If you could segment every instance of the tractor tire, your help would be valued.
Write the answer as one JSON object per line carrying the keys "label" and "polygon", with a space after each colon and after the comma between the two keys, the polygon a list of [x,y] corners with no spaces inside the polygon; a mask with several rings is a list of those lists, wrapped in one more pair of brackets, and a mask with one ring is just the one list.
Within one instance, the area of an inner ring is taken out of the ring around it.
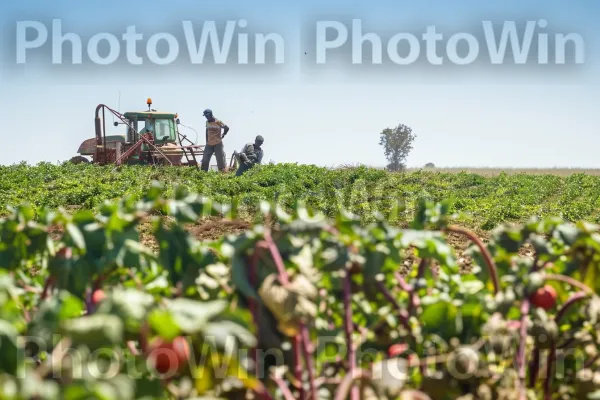
{"label": "tractor tire", "polygon": [[70,162],[74,164],[79,164],[84,163],[89,164],[90,162],[88,159],[82,156],[75,156],[70,159]]}

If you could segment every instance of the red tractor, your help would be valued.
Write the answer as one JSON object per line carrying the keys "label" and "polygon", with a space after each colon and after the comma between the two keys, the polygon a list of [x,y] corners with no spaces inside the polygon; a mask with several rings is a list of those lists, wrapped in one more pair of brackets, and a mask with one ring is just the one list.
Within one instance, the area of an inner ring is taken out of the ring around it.
{"label": "red tractor", "polygon": [[[143,111],[120,113],[103,104],[98,105],[95,112],[95,137],[84,141],[78,149],[78,156],[72,158],[71,162],[78,163],[82,162],[103,165],[111,164],[120,165],[126,164],[192,166],[199,167],[203,152],[204,146],[195,144],[179,131],[180,122],[176,113],[163,112],[152,109],[152,101],[149,97],[147,101],[148,110]],[[114,115],[118,120],[114,122],[114,126],[125,125],[125,135],[106,135],[106,113]],[[232,156],[230,164],[235,161]],[[90,161],[86,156],[91,157]]]}

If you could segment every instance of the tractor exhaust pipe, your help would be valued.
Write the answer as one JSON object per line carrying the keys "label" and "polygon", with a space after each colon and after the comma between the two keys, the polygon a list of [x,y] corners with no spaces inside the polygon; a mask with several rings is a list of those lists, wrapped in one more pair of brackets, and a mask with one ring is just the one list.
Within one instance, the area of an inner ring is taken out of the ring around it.
{"label": "tractor exhaust pipe", "polygon": [[[98,159],[99,157],[98,150],[98,146],[102,146],[103,160],[106,160],[107,153],[106,144],[106,140],[105,136],[106,132],[105,125],[105,105],[99,104],[96,109],[95,114],[95,123],[96,145],[97,143],[95,158]],[[102,110],[102,123],[100,116],[100,110]]]}
{"label": "tractor exhaust pipe", "polygon": [[96,143],[98,146],[102,145],[102,138],[101,119],[98,117],[96,117],[95,120],[95,129]]}
{"label": "tractor exhaust pipe", "polygon": [[104,110],[104,105],[100,104],[96,107],[95,114],[95,129],[96,143],[99,147],[103,144],[102,140],[103,136],[103,127],[101,122],[100,113],[100,109]]}

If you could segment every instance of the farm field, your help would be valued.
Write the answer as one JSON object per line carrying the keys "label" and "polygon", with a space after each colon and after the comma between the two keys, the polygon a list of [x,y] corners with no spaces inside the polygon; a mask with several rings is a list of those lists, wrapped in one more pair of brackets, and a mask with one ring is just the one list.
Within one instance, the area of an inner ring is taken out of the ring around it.
{"label": "farm field", "polygon": [[331,169],[302,165],[266,165],[239,178],[215,173],[206,174],[192,168],[168,168],[123,167],[116,172],[110,167],[43,164],[31,166],[24,165],[0,166],[0,213],[5,211],[6,205],[28,202],[35,208],[45,207],[74,209],[96,207],[105,200],[121,198],[125,194],[139,196],[155,181],[165,182],[168,192],[175,183],[222,203],[228,203],[235,199],[239,204],[241,218],[250,221],[257,210],[259,200],[274,201],[289,209],[298,200],[330,217],[341,207],[360,216],[363,222],[373,221],[376,212],[386,213],[399,201],[404,203],[405,211],[397,216],[394,222],[401,225],[412,218],[417,200],[424,198],[436,202],[451,200],[450,214],[456,214],[457,223],[484,233],[502,222],[523,222],[533,216],[546,217],[562,217],[569,221],[585,220],[594,223],[600,222],[600,174],[577,171],[568,175],[563,169],[555,173],[534,173],[530,170],[504,173],[500,171],[459,172],[463,170],[416,170],[402,175],[364,167],[337,169]]}
{"label": "farm field", "polygon": [[582,168],[562,168],[558,167],[554,168],[515,168],[471,167],[448,167],[442,168],[434,167],[432,168],[408,168],[406,172],[415,172],[423,170],[432,172],[447,173],[471,173],[489,177],[492,176],[497,176],[504,173],[512,175],[517,174],[544,175],[568,176],[576,174],[583,174],[596,176],[600,176],[600,169],[594,168],[590,169]]}
{"label": "farm field", "polygon": [[585,173],[563,174],[504,173],[483,175],[466,172],[417,171],[394,174],[367,168],[329,169],[303,165],[264,165],[238,178],[186,168],[125,167],[118,169],[88,165],[21,164],[0,168],[0,399],[243,399],[288,400],[297,399],[508,400],[593,399],[600,391],[600,297],[600,226],[600,176]]}

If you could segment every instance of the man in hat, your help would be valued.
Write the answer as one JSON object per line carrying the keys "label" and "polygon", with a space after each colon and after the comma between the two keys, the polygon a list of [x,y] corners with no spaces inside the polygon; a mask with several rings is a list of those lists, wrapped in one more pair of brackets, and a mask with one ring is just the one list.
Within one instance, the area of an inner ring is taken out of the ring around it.
{"label": "man in hat", "polygon": [[238,155],[239,168],[236,173],[236,177],[241,175],[256,164],[261,164],[263,157],[263,150],[261,146],[264,142],[264,138],[260,135],[257,135],[254,143],[248,143],[243,147],[242,151]]}
{"label": "man in hat", "polygon": [[214,153],[215,155],[219,171],[224,171],[226,167],[226,157],[222,140],[229,131],[229,127],[221,121],[215,118],[211,110],[207,108],[202,115],[207,119],[206,128],[206,143],[201,164],[201,170],[208,171],[211,158]]}

